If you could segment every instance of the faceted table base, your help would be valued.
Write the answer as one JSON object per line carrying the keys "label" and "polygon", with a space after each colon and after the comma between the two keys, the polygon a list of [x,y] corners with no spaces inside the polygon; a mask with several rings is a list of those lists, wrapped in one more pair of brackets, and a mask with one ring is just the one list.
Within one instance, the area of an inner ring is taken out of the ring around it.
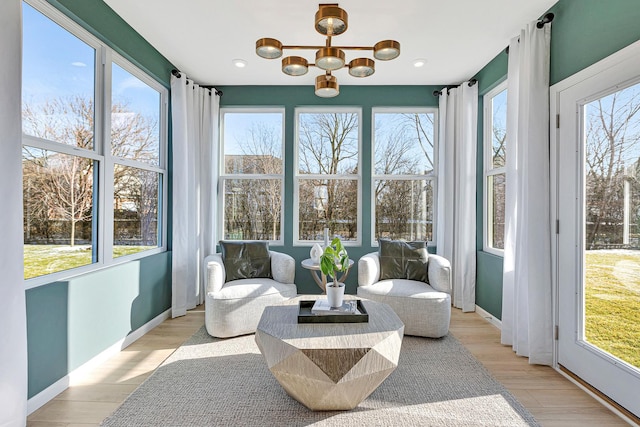
{"label": "faceted table base", "polygon": [[376,389],[397,366],[402,341],[404,326],[391,309],[385,304],[366,301],[365,306],[369,314],[370,323],[318,324],[297,324],[297,306],[275,306],[266,308],[256,332],[256,341],[267,362],[269,369],[288,394],[312,410],[344,410],[353,409]]}

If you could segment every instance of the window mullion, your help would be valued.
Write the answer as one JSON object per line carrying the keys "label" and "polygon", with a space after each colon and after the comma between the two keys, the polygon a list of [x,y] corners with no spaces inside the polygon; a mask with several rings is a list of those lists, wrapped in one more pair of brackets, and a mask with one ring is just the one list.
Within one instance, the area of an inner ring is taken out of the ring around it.
{"label": "window mullion", "polygon": [[95,160],[102,160],[104,157],[95,150],[89,150],[80,148],[70,145],[51,141],[29,135],[23,134],[22,139],[24,145],[49,151],[80,157],[89,158]]}
{"label": "window mullion", "polygon": [[491,176],[495,175],[504,174],[506,173],[506,167],[499,167],[501,168],[496,168],[490,169],[486,171],[485,176]]}
{"label": "window mullion", "polygon": [[114,164],[117,164],[138,169],[160,173],[167,172],[164,168],[146,163],[122,158],[113,156],[110,156]]}
{"label": "window mullion", "polygon": [[111,151],[111,130],[112,84],[112,59],[110,51],[106,51],[104,58],[104,73],[102,89],[103,97],[101,105],[103,129],[102,136],[102,143],[100,147],[104,154],[105,161],[102,170],[101,190],[100,213],[102,237],[100,240],[100,249],[103,262],[107,264],[113,262],[114,213],[113,215],[114,191],[113,183],[114,173],[114,161]]}

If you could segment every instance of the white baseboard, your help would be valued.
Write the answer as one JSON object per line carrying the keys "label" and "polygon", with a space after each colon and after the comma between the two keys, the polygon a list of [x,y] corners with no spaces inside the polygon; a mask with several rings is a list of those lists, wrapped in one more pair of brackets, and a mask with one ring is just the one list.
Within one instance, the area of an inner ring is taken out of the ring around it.
{"label": "white baseboard", "polygon": [[500,320],[496,318],[491,314],[487,312],[487,311],[476,305],[476,313],[494,326],[499,329],[501,329],[501,320]]}
{"label": "white baseboard", "polygon": [[105,361],[130,345],[151,330],[170,317],[171,309],[168,309],[151,320],[139,328],[118,341],[111,346],[51,385],[27,401],[27,414],[29,415],[44,405],[66,389],[72,384],[74,380],[82,377]]}

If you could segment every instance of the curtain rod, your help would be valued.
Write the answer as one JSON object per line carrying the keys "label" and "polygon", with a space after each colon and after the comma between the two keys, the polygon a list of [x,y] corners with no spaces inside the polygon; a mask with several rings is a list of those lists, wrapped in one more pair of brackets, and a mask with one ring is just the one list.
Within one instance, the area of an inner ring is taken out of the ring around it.
{"label": "curtain rod", "polygon": [[552,14],[551,12],[546,14],[545,15],[542,19],[537,22],[536,27],[539,29],[543,28],[545,24],[550,23],[552,22],[555,16],[553,12]]}
{"label": "curtain rod", "polygon": [[[551,13],[544,14],[546,15],[540,20],[536,23],[536,27],[539,29],[543,28],[545,24],[550,23],[552,22],[555,16],[554,13],[549,12]],[[509,46],[507,46],[504,51],[508,56],[509,53]]]}
{"label": "curtain rod", "polygon": [[[439,97],[441,94],[442,90],[446,89],[449,90],[449,89],[458,87],[461,85],[448,85],[443,88],[444,89],[434,91],[433,94],[435,97]],[[474,78],[468,81],[467,85],[470,87],[474,86],[478,81],[478,80]]]}
{"label": "curtain rod", "polygon": [[[208,89],[215,92],[215,94],[222,97],[223,96],[223,92],[220,90],[215,89],[213,86],[207,86],[201,85],[200,87],[207,89]],[[179,78],[181,77],[181,73],[178,70],[174,69],[170,72],[176,77]],[[187,83],[188,85],[188,80]]]}

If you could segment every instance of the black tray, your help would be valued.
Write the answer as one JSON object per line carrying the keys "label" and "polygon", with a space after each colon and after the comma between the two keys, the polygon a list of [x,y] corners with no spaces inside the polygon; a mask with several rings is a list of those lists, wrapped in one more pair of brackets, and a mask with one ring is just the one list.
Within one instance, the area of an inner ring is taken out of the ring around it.
{"label": "black tray", "polygon": [[361,300],[357,300],[357,308],[361,314],[327,314],[325,315],[312,313],[311,310],[316,300],[301,300],[299,303],[298,323],[359,323],[368,322],[369,316]]}

